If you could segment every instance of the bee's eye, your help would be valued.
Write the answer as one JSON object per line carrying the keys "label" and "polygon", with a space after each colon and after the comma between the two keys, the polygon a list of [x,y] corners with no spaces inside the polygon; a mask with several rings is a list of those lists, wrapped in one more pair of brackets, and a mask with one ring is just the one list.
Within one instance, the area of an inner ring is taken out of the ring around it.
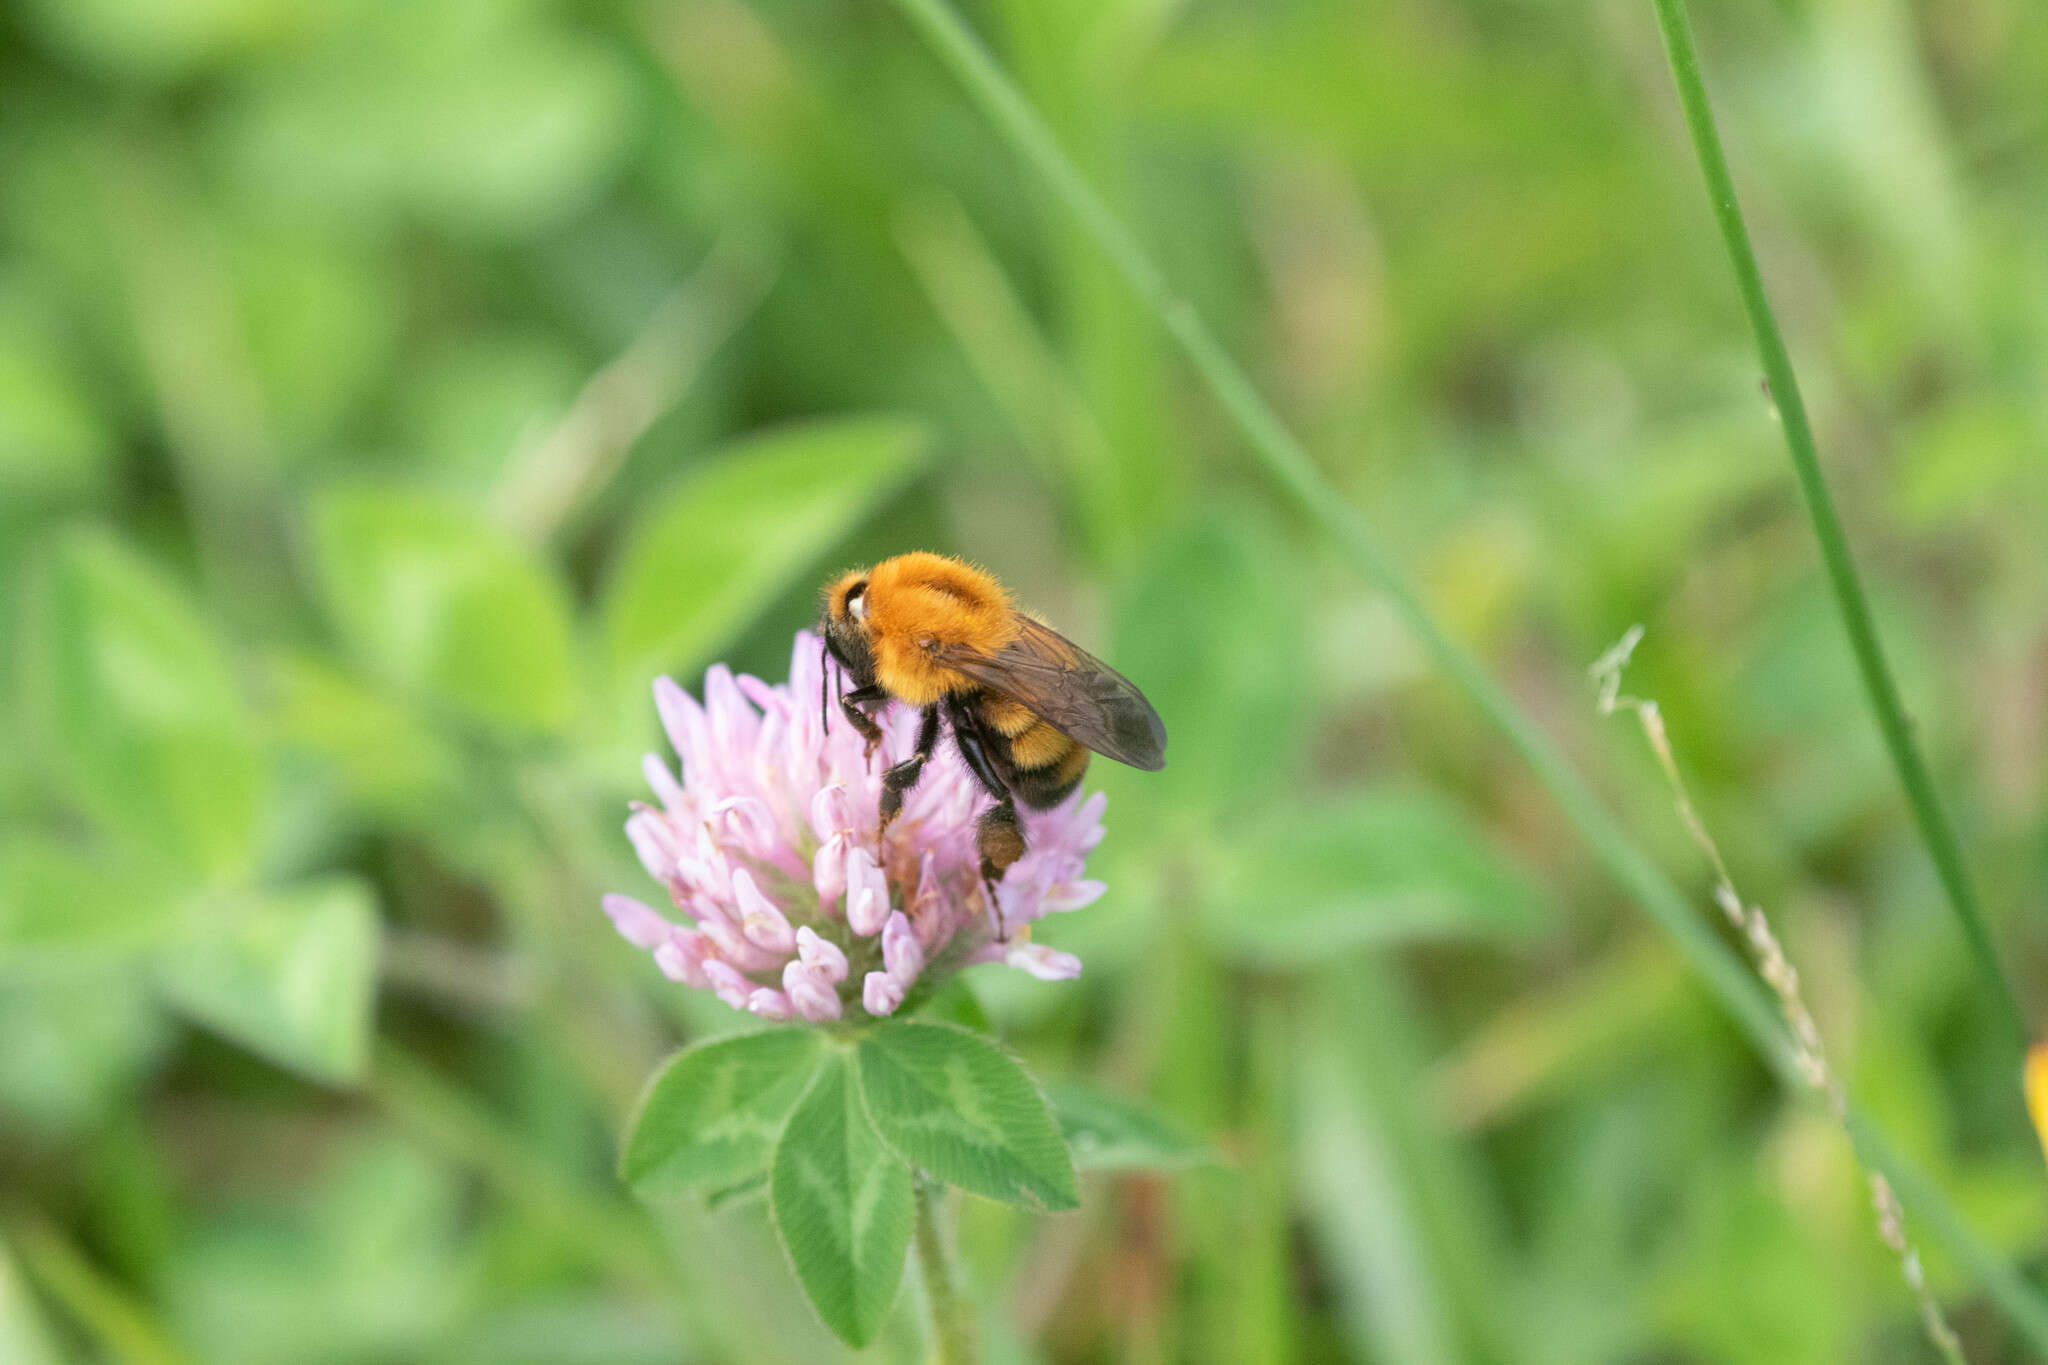
{"label": "bee's eye", "polygon": [[865,621],[867,615],[864,588],[857,587],[848,593],[846,601],[846,611],[855,621]]}

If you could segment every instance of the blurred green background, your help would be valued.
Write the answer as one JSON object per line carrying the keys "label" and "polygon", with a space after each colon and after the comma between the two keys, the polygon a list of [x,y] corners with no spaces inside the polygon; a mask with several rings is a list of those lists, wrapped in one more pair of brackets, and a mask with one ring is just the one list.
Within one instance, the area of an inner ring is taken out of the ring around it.
{"label": "blurred green background", "polygon": [[[1071,986],[972,973],[983,1003],[1036,1071],[1151,1099],[1212,1140],[1225,1163],[1172,1176],[1092,1176],[1081,1213],[1041,1219],[966,1200],[962,1238],[993,1361],[1892,1362],[1932,1357],[1843,1140],[1813,1108],[1789,1104],[1673,950],[1601,876],[1523,766],[1402,636],[1387,607],[1269,493],[1229,426],[1105,265],[877,0],[15,0],[0,21],[0,1359],[24,1362],[797,1362],[834,1359],[752,1206],[639,1209],[611,1177],[616,1130],[644,1072],[676,1042],[739,1024],[720,1004],[668,984],[598,914],[601,890],[652,891],[618,830],[656,728],[647,683],[724,658],[776,680],[826,572],[914,546],[969,553],[1147,689],[1174,734],[1163,774],[1094,768],[1110,797],[1102,902],[1046,930],[1088,964]],[[1855,1092],[1989,1242],[2027,1269],[2048,1261],[2041,1158],[2021,1119],[1995,1001],[1983,999],[1861,702],[1641,0],[988,0],[968,15],[1358,506],[1391,537],[1446,619],[1581,763],[1708,915],[1706,877],[1633,727],[1596,717],[1584,666],[1634,621],[1649,631],[1629,688],[1654,695],[1740,884],[1770,910]],[[2024,0],[1729,0],[1696,15],[1729,150],[1888,643],[2024,998],[2048,989],[2048,13]],[[2028,1358],[1977,1288],[1928,1245],[1930,1275],[1978,1363]],[[872,1360],[917,1357],[910,1290]]]}

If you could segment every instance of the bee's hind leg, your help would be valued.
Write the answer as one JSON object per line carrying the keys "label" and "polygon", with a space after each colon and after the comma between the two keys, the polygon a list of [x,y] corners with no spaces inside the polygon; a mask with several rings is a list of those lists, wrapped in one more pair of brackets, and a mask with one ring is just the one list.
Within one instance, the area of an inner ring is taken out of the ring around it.
{"label": "bee's hind leg", "polygon": [[978,718],[969,707],[955,700],[948,706],[956,744],[969,769],[995,799],[995,804],[976,819],[976,843],[985,895],[995,939],[999,942],[1008,942],[1008,930],[1001,913],[996,889],[1008,868],[1022,856],[1028,844],[1011,793],[997,771]]}
{"label": "bee's hind leg", "polygon": [[996,888],[1009,867],[1021,857],[1026,848],[1025,836],[1013,800],[1007,795],[978,818],[976,826],[976,840],[980,861],[980,870],[998,942],[1007,942],[1008,930],[1002,916]]}

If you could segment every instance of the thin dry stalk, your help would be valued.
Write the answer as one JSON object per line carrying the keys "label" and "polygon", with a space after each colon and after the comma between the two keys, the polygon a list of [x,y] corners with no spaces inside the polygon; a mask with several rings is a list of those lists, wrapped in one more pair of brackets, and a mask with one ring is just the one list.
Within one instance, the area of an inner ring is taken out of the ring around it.
{"label": "thin dry stalk", "polygon": [[[1681,822],[1715,873],[1713,900],[1744,941],[1759,975],[1774,993],[1793,1041],[1795,1063],[1806,1084],[1822,1095],[1834,1120],[1855,1147],[1849,1125],[1846,1088],[1828,1064],[1816,1022],[1802,995],[1798,972],[1790,963],[1759,905],[1743,903],[1723,856],[1693,804],[1671,749],[1661,712],[1654,700],[1625,695],[1620,691],[1622,673],[1643,635],[1643,627],[1636,625],[1593,664],[1590,671],[1598,689],[1597,706],[1604,717],[1623,709],[1634,713],[1668,784]],[[1906,1234],[1902,1207],[1889,1181],[1880,1172],[1866,1170],[1880,1238],[1898,1258],[1904,1280],[1914,1297],[1928,1338],[1944,1358],[1959,1365],[1966,1361],[1959,1342],[1927,1284],[1919,1253]]]}

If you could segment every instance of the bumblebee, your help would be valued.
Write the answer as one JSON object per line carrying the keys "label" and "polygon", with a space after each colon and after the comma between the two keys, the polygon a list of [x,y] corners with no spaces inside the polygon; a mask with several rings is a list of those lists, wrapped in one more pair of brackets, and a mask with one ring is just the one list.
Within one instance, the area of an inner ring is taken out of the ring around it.
{"label": "bumblebee", "polygon": [[1003,586],[987,573],[952,557],[913,551],[838,577],[824,589],[820,634],[854,689],[840,698],[841,710],[874,750],[882,736],[873,714],[898,701],[923,711],[913,754],[884,771],[880,814],[886,830],[948,727],[962,759],[996,803],[979,817],[976,829],[981,875],[991,888],[1027,848],[1015,801],[1038,810],[1056,805],[1078,787],[1092,751],[1148,772],[1164,767],[1164,723],[1134,684],[1044,624],[1016,609]]}

